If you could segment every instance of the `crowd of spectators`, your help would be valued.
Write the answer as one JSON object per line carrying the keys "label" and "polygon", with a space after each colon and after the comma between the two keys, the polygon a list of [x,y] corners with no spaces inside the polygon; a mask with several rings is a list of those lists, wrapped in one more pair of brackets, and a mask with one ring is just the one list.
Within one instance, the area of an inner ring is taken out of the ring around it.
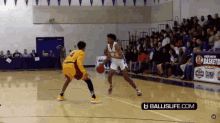
{"label": "crowd of spectators", "polygon": [[163,77],[167,77],[191,80],[192,63],[193,61],[192,57],[194,52],[201,51],[216,51],[214,52],[220,51],[220,19],[216,13],[213,19],[211,15],[207,15],[207,20],[203,15],[200,20],[196,16],[189,19],[183,19],[179,25],[175,20],[172,30],[168,24],[167,24],[165,29],[161,30],[161,32],[152,32],[152,36],[147,36],[138,40],[138,42],[131,42],[124,50],[124,54],[126,58],[129,69],[129,71],[136,73],[142,73],[145,71],[150,74],[154,75],[158,75]]}
{"label": "crowd of spectators", "polygon": [[34,51],[36,50],[32,50],[32,52],[31,53],[27,53],[27,51],[28,50],[24,49],[24,53],[21,53],[17,51],[19,50],[15,50],[15,51],[12,55],[9,49],[5,55],[3,51],[0,52],[0,58],[22,58],[37,57],[56,57],[56,56],[53,52],[53,50],[49,50],[51,51],[48,53],[45,52],[45,50],[43,50],[41,55],[39,55],[39,54]]}

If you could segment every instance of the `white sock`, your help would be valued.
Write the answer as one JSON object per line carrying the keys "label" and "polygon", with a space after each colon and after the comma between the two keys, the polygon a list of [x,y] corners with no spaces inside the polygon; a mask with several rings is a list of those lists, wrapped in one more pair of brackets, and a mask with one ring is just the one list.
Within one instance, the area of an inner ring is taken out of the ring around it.
{"label": "white sock", "polygon": [[140,91],[138,90],[140,89],[136,88],[137,91]]}

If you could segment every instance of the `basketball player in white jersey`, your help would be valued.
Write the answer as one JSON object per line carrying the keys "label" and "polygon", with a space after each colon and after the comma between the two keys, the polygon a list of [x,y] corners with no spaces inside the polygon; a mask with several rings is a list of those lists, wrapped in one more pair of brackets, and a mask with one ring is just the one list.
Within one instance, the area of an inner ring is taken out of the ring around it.
{"label": "basketball player in white jersey", "polygon": [[113,34],[109,34],[107,35],[108,39],[108,44],[106,48],[107,48],[107,51],[108,55],[104,62],[101,64],[100,65],[102,66],[106,64],[110,59],[111,61],[110,71],[108,77],[108,81],[110,85],[109,92],[110,95],[112,91],[112,78],[115,73],[115,72],[118,68],[119,66],[121,70],[124,78],[137,92],[137,95],[140,96],[142,95],[141,91],[138,89],[134,83],[130,78],[128,74],[127,67],[127,65],[125,57],[123,56],[121,51],[120,48],[119,44],[116,41],[116,36]]}

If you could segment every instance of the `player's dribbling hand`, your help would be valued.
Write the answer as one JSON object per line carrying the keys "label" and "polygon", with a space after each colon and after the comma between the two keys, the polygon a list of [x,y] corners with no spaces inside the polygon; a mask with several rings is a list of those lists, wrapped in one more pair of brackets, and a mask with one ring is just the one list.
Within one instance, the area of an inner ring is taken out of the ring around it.
{"label": "player's dribbling hand", "polygon": [[105,66],[103,64],[99,64],[98,67]]}

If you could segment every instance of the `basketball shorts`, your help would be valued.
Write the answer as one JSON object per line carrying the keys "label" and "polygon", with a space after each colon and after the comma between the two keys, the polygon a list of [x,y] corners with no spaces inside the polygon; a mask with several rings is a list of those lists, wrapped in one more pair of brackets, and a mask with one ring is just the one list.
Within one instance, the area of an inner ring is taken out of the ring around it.
{"label": "basketball shorts", "polygon": [[126,60],[124,57],[123,59],[119,60],[121,59],[118,59],[114,60],[116,59],[112,60],[110,68],[113,70],[117,70],[119,66],[121,70],[123,70],[127,68],[127,65]]}
{"label": "basketball shorts", "polygon": [[77,65],[77,63],[67,63],[67,65],[64,61],[63,66],[63,73],[64,73],[66,78],[70,81],[71,81],[73,77],[78,80],[79,80],[83,78],[83,73],[82,73]]}

